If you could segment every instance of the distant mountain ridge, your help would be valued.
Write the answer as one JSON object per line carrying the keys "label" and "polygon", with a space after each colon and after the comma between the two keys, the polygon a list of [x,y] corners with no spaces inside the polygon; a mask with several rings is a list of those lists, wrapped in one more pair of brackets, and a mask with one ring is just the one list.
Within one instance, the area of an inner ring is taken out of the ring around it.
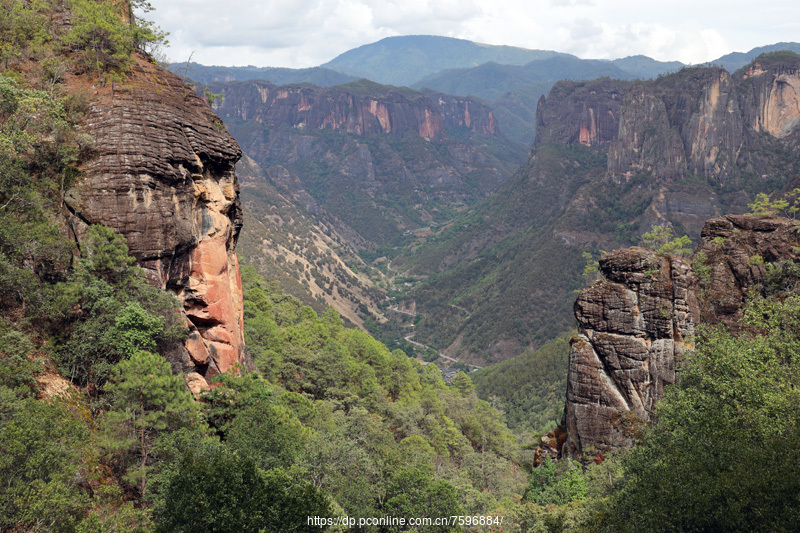
{"label": "distant mountain ridge", "polygon": [[[641,55],[609,60],[582,59],[566,53],[482,44],[448,37],[418,35],[391,37],[353,49],[318,67],[303,69],[204,66],[193,63],[179,63],[171,66],[170,70],[200,83],[257,79],[268,81],[277,85],[308,83],[324,87],[342,84],[362,78],[389,85],[428,89],[457,96],[474,96],[489,101],[501,130],[512,142],[532,144],[536,130],[535,113],[538,101],[559,80],[587,80],[605,77],[628,80],[648,79],[678,71],[687,65],[677,61],[660,61]],[[745,53],[731,53],[709,63],[722,66],[732,73],[763,52],[781,50],[800,52],[800,43],[779,43],[757,48]]]}
{"label": "distant mountain ridge", "polygon": [[204,84],[219,82],[256,80],[264,80],[279,85],[303,83],[308,83],[324,87],[341,84],[356,80],[358,78],[332,70],[320,67],[297,69],[287,68],[247,66],[243,67],[213,66],[207,66],[193,62],[184,62],[182,63],[173,63],[167,66],[169,70],[187,79]]}
{"label": "distant mountain ridge", "polygon": [[420,35],[390,37],[348,51],[320,66],[358,77],[364,77],[383,84],[410,86],[425,76],[448,69],[473,67],[489,62],[513,65],[524,65],[534,60],[555,57],[573,57],[566,54],[553,51],[533,50],[509,46],[487,45],[465,40],[439,36]]}
{"label": "distant mountain ridge", "polygon": [[754,48],[747,52],[735,52],[727,54],[708,63],[721,66],[731,73],[745,66],[758,56],[764,53],[785,50],[800,53],[800,43],[792,42],[783,42]]}

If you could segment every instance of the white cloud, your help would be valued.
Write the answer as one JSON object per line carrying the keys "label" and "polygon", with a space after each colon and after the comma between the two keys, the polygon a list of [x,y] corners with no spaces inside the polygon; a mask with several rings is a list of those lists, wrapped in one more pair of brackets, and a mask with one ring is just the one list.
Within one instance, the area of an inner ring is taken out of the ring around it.
{"label": "white cloud", "polygon": [[432,34],[463,38],[485,43],[558,50],[584,57],[613,58],[642,53],[661,60],[677,60],[694,63],[708,61],[734,50],[745,51],[753,47],[777,42],[798,40],[800,5],[794,0],[775,0],[767,7],[754,9],[744,0],[674,0],[668,3],[651,0],[603,0],[600,6],[596,0],[373,0],[268,0],[256,3],[243,0],[229,0],[225,5],[204,0],[151,0],[156,10],[148,15],[172,34],[169,56],[182,61],[194,50],[194,59],[204,63],[299,67],[317,66],[350,49],[391,35]]}

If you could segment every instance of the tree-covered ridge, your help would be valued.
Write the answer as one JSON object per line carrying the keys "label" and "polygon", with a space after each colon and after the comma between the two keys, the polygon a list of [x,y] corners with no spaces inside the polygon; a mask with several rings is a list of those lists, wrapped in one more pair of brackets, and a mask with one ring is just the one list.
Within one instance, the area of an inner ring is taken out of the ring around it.
{"label": "tree-covered ridge", "polygon": [[570,333],[556,338],[534,351],[527,351],[509,360],[481,369],[470,375],[479,396],[492,402],[504,412],[506,421],[509,427],[516,431],[529,431],[540,434],[547,432],[560,424],[564,406],[564,396],[566,385]]}
{"label": "tree-covered ridge", "polygon": [[[244,266],[246,341],[258,367],[275,387],[277,398],[311,429],[309,445],[302,462],[322,488],[328,490],[346,511],[384,512],[399,476],[413,476],[440,487],[455,487],[459,506],[468,513],[495,511],[521,495],[519,453],[515,440],[502,421],[500,413],[475,396],[470,379],[462,373],[448,387],[434,365],[424,366],[397,350],[392,352],[362,331],[343,328],[341,318],[330,308],[321,317],[278,289],[276,283],[261,279],[250,266]],[[355,487],[372,487],[367,493]]]}
{"label": "tree-covered ridge", "polygon": [[[193,402],[182,378],[174,376],[164,356],[169,356],[186,334],[174,297],[149,285],[128,254],[124,239],[102,226],[93,226],[79,246],[64,236],[59,222],[63,190],[78,176],[77,157],[92,144],[76,132],[81,110],[73,100],[27,87],[26,79],[2,78],[2,227],[0,231],[0,287],[3,343],[0,358],[0,468],[6,481],[0,494],[3,528],[60,531],[158,530],[171,531],[276,529],[278,523],[304,527],[308,513],[326,517],[335,510],[362,516],[386,514],[426,516],[435,501],[442,515],[498,511],[521,494],[525,482],[514,441],[495,410],[476,398],[467,376],[458,377],[455,388],[446,386],[435,366],[427,369],[398,352],[393,353],[361,331],[343,329],[341,318],[330,309],[322,317],[246,269],[248,342],[271,383],[257,375],[221,376],[201,403]],[[186,501],[193,502],[192,513],[186,515]]]}

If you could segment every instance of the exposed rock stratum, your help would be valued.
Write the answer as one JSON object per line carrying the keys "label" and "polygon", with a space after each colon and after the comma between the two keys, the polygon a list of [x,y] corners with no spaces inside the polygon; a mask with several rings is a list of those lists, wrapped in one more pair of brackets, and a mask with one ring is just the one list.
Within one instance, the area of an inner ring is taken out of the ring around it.
{"label": "exposed rock stratum", "polygon": [[154,284],[173,292],[180,298],[190,331],[183,360],[183,370],[196,372],[194,382],[195,388],[203,377],[230,370],[244,359],[242,290],[235,248],[242,219],[234,166],[241,155],[240,149],[208,106],[176,76],[138,57],[127,80],[114,86],[109,93],[99,93],[91,102],[83,127],[95,140],[93,156],[84,163],[84,178],[67,193],[66,203],[72,215],[71,224],[79,240],[90,224],[105,224],[125,237],[131,253]]}
{"label": "exposed rock stratum", "polygon": [[580,330],[570,343],[567,395],[564,420],[568,435],[560,453],[574,457],[585,451],[601,452],[633,444],[635,430],[641,422],[651,420],[656,402],[663,396],[664,387],[675,382],[681,354],[692,346],[697,324],[722,324],[735,335],[748,328],[742,321],[744,307],[752,294],[768,294],[793,276],[800,257],[800,222],[782,217],[727,215],[706,221],[700,244],[691,261],[673,256],[663,256],[638,248],[615,251],[600,260],[602,278],[580,292],[574,307]]}

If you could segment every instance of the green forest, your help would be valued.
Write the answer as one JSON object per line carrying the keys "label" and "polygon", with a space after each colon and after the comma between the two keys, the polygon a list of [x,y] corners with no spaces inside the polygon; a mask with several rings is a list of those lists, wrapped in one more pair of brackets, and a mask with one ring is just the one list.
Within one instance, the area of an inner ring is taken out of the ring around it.
{"label": "green forest", "polygon": [[[797,277],[787,273],[749,303],[743,318],[749,329],[735,337],[720,327],[704,327],[682,364],[678,381],[658,404],[655,423],[633,427],[638,444],[629,450],[574,461],[537,458],[533,445],[561,419],[569,334],[511,361],[469,375],[460,372],[447,384],[438,368],[391,350],[361,330],[348,327],[332,307],[318,313],[245,264],[241,269],[244,292],[245,341],[254,366],[212,377],[213,387],[195,399],[169,361],[188,333],[175,296],[152,286],[129,253],[124,237],[96,224],[79,243],[64,233],[64,193],[81,175],[81,163],[95,143],[78,128],[88,106],[87,94],[68,90],[62,81],[67,72],[81,71],[100,84],[123,80],[132,54],[140,54],[165,36],[143,19],[128,25],[118,12],[129,4],[86,0],[0,0],[0,495],[0,532],[235,532],[344,531],[336,517],[463,517],[439,526],[371,526],[368,531],[800,531],[800,296],[796,295]],[[61,31],[54,15],[67,9],[73,17],[70,31]],[[331,518],[333,525],[319,527],[308,517]]]}

